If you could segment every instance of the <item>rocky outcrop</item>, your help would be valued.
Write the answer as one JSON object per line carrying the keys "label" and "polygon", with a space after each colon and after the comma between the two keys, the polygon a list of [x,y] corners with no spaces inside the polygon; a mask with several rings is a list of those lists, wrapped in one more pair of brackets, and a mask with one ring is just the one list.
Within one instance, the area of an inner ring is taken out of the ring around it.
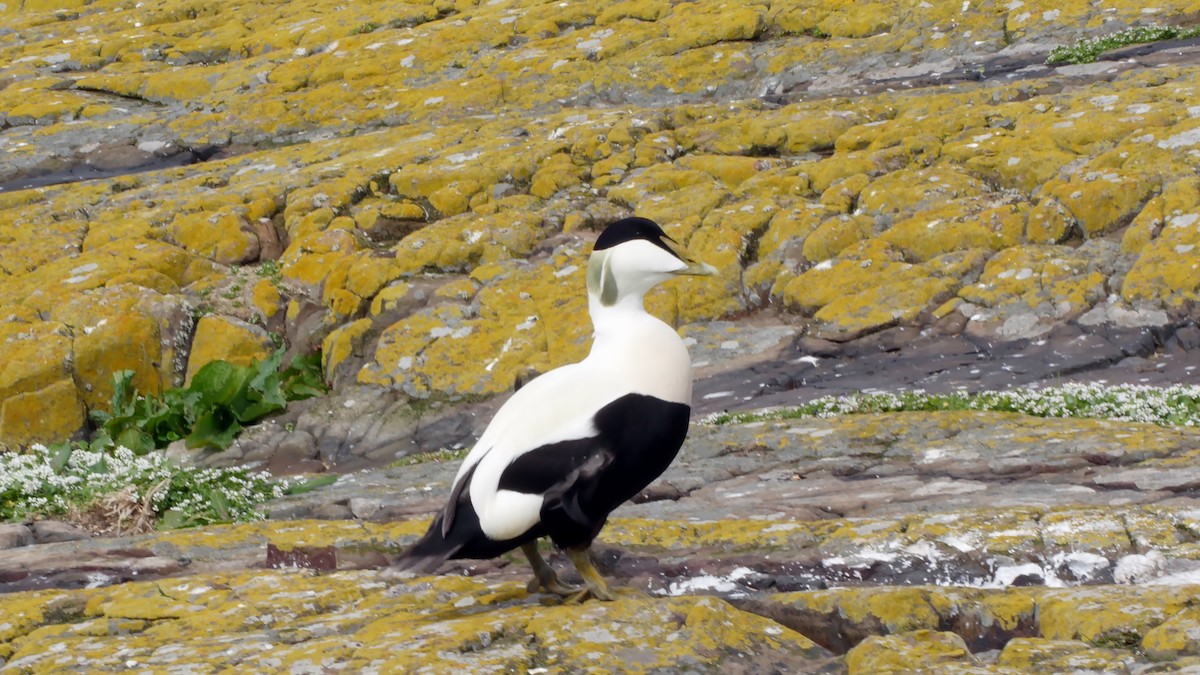
{"label": "rocky outcrop", "polygon": [[[792,317],[813,336],[842,341],[898,325],[940,324],[1008,339],[1034,338],[1103,306],[1132,317],[1163,311],[1173,321],[1195,318],[1197,250],[1193,51],[1148,49],[1097,65],[1048,68],[1040,63],[1051,46],[1149,20],[1139,2],[1090,7],[972,5],[949,13],[931,4],[896,13],[879,3],[843,11],[821,3],[685,5],[606,2],[577,6],[436,2],[387,7],[275,4],[197,9],[174,2],[148,7],[10,5],[0,47],[0,150],[6,157],[0,204],[0,315],[5,354],[0,396],[18,418],[41,406],[59,408],[72,384],[84,409],[100,406],[112,370],[134,368],[138,389],[151,392],[176,384],[218,352],[192,342],[192,317],[211,313],[261,326],[304,351],[324,343],[329,380],[393,389],[412,397],[478,397],[509,391],[517,377],[577,358],[586,347],[580,270],[592,228],[632,211],[660,220],[690,251],[719,267],[718,278],[654,296],[652,309],[682,327],[770,310]],[[15,446],[78,433],[83,417],[49,416],[34,430],[5,425],[0,441]],[[1156,5],[1154,21],[1190,21],[1190,3]],[[137,341],[133,351],[106,347],[109,331]],[[254,280],[238,276],[261,260],[277,267]],[[73,170],[97,180],[52,185]]]}
{"label": "rocky outcrop", "polygon": [[[415,659],[435,670],[487,672],[497,669],[568,671],[595,668],[658,672],[784,671],[877,673],[938,666],[939,672],[1032,672],[1041,665],[1118,672],[1150,666],[1182,668],[1200,663],[1200,648],[1193,636],[1200,577],[1196,453],[1200,430],[1092,420],[1045,420],[1004,413],[911,413],[695,426],[683,454],[662,479],[615,513],[596,548],[599,565],[623,590],[617,603],[570,606],[525,592],[528,570],[520,556],[446,563],[438,575],[398,579],[384,570],[389,561],[424,530],[428,513],[439,507],[458,464],[437,454],[406,465],[347,474],[330,488],[273,503],[270,522],[94,540],[50,527],[0,529],[0,616],[0,660],[26,670],[148,668],[235,662],[252,670],[407,668]],[[564,555],[546,551],[552,564],[570,570]]]}
{"label": "rocky outcrop", "polygon": [[8,449],[83,433],[87,413],[111,398],[111,372],[130,369],[143,393],[178,385],[212,358],[249,360],[281,340],[295,353],[321,348],[333,396],[296,405],[224,453],[171,449],[180,461],[347,473],[328,489],[272,504],[270,522],[101,539],[46,520],[0,527],[0,665],[13,671],[229,669],[256,671],[801,672],[1130,672],[1198,667],[1196,431],[1120,422],[1043,420],[1002,413],[906,414],[697,426],[673,469],[614,517],[596,550],[601,568],[624,589],[618,602],[568,606],[524,592],[527,571],[515,558],[448,564],[435,576],[397,580],[381,571],[440,503],[455,469],[447,459],[478,433],[502,394],[535,373],[582,356],[588,337],[581,270],[594,229],[629,212],[654,218],[719,275],[652,295],[649,308],[681,329],[698,364],[697,411],[751,409],[873,387],[993,388],[1090,376],[1126,382],[1194,381],[1200,353],[1197,48],[1189,42],[1124,51],[1092,65],[1047,67],[1051,47],[1145,22],[1194,23],[1195,3],[868,3],[472,2],[214,4],[23,0],[0,9],[0,441]]}

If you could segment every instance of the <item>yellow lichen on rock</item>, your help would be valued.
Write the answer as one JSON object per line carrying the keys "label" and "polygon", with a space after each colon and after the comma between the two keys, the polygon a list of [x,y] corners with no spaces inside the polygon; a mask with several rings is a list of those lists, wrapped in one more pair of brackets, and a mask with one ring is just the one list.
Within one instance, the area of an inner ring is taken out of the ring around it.
{"label": "yellow lichen on rock", "polygon": [[241,264],[256,261],[260,250],[259,240],[251,230],[250,223],[240,214],[227,212],[179,214],[170,226],[174,239],[184,249],[222,264]]}
{"label": "yellow lichen on rock", "polygon": [[[400,385],[407,380],[415,365],[419,365],[422,354],[435,337],[444,330],[447,336],[454,332],[455,328],[449,328],[447,324],[458,324],[464,317],[463,311],[448,305],[413,313],[383,330],[377,342],[373,362],[358,373],[358,382],[388,386]],[[419,378],[404,389],[411,396],[429,396],[432,392],[426,378]]]}
{"label": "yellow lichen on rock", "polygon": [[11,653],[11,645],[13,641],[43,625],[55,623],[62,620],[72,620],[82,612],[85,600],[79,597],[79,593],[57,590],[40,590],[0,596],[0,612],[5,618],[4,624],[0,624],[0,658],[10,659]]}
{"label": "yellow lichen on rock", "polygon": [[533,176],[530,188],[530,194],[541,199],[548,199],[561,190],[580,185],[587,170],[575,165],[571,155],[564,153],[558,153],[542,161],[541,165]]}
{"label": "yellow lichen on rock", "polygon": [[1200,607],[1191,606],[1184,609],[1157,626],[1145,632],[1140,646],[1154,659],[1171,659],[1187,655],[1195,656],[1200,654],[1200,631],[1196,630],[1200,623]]}
{"label": "yellow lichen on rock", "polygon": [[1131,552],[1132,545],[1123,519],[1116,517],[1105,509],[1075,510],[1065,513],[1051,512],[1044,514],[1040,520],[1043,544],[1051,550],[1060,549],[1066,551],[1094,551],[1106,556],[1117,557]]}
{"label": "yellow lichen on rock", "polygon": [[158,102],[195,100],[204,96],[210,92],[211,86],[209,79],[212,75],[199,68],[183,68],[167,69],[149,75],[144,82],[139,94],[147,99]]}
{"label": "yellow lichen on rock", "polygon": [[108,405],[112,396],[111,375],[117,371],[130,370],[134,372],[132,386],[144,394],[157,394],[172,385],[170,359],[165,359],[167,368],[163,367],[164,359],[160,327],[157,321],[141,313],[123,313],[100,319],[100,324],[76,335],[74,342],[74,360],[83,396],[88,408],[101,409]]}
{"label": "yellow lichen on rock", "polygon": [[322,342],[322,349],[323,369],[326,379],[332,381],[338,368],[353,352],[362,347],[362,336],[372,327],[372,321],[368,319],[362,319],[340,326],[332,331]]}
{"label": "yellow lichen on rock", "polygon": [[1077,225],[1075,218],[1056,200],[1052,198],[1045,198],[1040,201],[1029,212],[1028,219],[1026,223],[1025,238],[1028,243],[1035,244],[1061,244],[1071,233]]}
{"label": "yellow lichen on rock", "polygon": [[970,651],[961,637],[954,633],[931,630],[919,630],[895,635],[867,637],[846,654],[845,662],[851,675],[860,675],[909,672],[913,664],[920,664],[922,669],[969,667],[975,663]]}
{"label": "yellow lichen on rock", "polygon": [[0,345],[4,349],[5,358],[0,369],[0,400],[22,392],[39,390],[69,375],[72,356],[69,328],[59,323],[41,322],[31,324],[12,322],[0,323]]}
{"label": "yellow lichen on rock", "polygon": [[281,309],[283,305],[283,297],[276,282],[270,279],[261,279],[254,284],[251,293],[251,299],[257,312],[267,319],[274,317]]}
{"label": "yellow lichen on rock", "polygon": [[37,443],[47,443],[73,436],[82,430],[86,421],[86,411],[73,381],[69,379],[63,379],[35,391],[25,391],[0,400],[0,444],[12,447],[22,447]]}
{"label": "yellow lichen on rock", "polygon": [[1122,245],[1125,250],[1139,253],[1122,286],[1122,296],[1129,302],[1148,302],[1176,308],[1185,303],[1200,300],[1200,206],[1200,181],[1193,178],[1171,183],[1161,196],[1150,201],[1126,232]]}
{"label": "yellow lichen on rock", "polygon": [[778,208],[771,199],[747,199],[713,210],[686,239],[688,255],[717,268],[717,274],[711,277],[689,277],[669,284],[657,293],[658,298],[672,292],[675,299],[675,311],[668,316],[654,310],[653,300],[656,295],[650,295],[651,310],[669,323],[687,323],[721,317],[744,309],[740,294],[742,264],[751,243],[766,226]]}
{"label": "yellow lichen on rock", "polygon": [[859,199],[859,207],[869,212],[894,214],[905,216],[954,199],[976,196],[982,192],[982,183],[968,173],[952,164],[929,168],[907,168],[892,172],[871,182],[862,192]]}
{"label": "yellow lichen on rock", "polygon": [[1111,588],[1102,593],[1088,588],[1060,589],[1047,591],[1038,602],[1038,619],[1041,636],[1051,639],[1078,639],[1091,642],[1110,640],[1122,645],[1140,645],[1146,631],[1157,626],[1194,603],[1200,590],[1195,586],[1160,586],[1156,587]]}
{"label": "yellow lichen on rock", "polygon": [[[395,282],[381,289],[375,294],[370,307],[371,317],[387,312],[392,312],[406,305],[411,298],[413,289],[410,284],[403,282]],[[414,300],[413,304],[417,304]]]}
{"label": "yellow lichen on rock", "polygon": [[752,548],[778,550],[816,543],[819,538],[833,533],[839,525],[835,522],[786,523],[782,526],[765,521],[749,522],[730,519],[700,523],[673,522],[639,518],[614,518],[604,530],[603,539],[616,544],[656,550],[667,550],[691,547],[711,548],[731,552],[748,550]]}
{"label": "yellow lichen on rock", "polygon": [[923,312],[948,299],[958,286],[957,280],[939,277],[925,276],[915,268],[907,268],[887,277],[880,283],[848,296],[838,298],[823,307],[814,314],[814,318],[826,324],[822,331],[835,335],[853,335],[888,326],[898,322],[907,322],[915,319]]}
{"label": "yellow lichen on rock", "polygon": [[782,297],[789,307],[793,307],[806,312],[814,312],[837,300],[842,297],[849,296],[878,285],[880,278],[892,270],[892,265],[875,266],[866,261],[840,260],[823,262],[811,268],[790,281],[783,290]]}
{"label": "yellow lichen on rock", "polygon": [[1102,236],[1124,225],[1140,211],[1144,203],[1159,190],[1160,182],[1157,177],[1136,173],[1099,170],[1079,174],[1066,181],[1052,179],[1041,188],[1044,193],[1054,198],[1071,212],[1087,237],[1097,237]]}
{"label": "yellow lichen on rock", "polygon": [[911,217],[896,223],[880,238],[905,252],[907,260],[926,261],[946,253],[969,248],[982,248],[998,251],[1020,244],[1026,228],[1027,207],[1015,205],[989,206],[988,202],[977,200],[954,200],[944,204],[923,210]]}
{"label": "yellow lichen on rock", "polygon": [[953,279],[932,276],[919,266],[888,262],[873,263],[870,259],[829,261],[813,267],[789,282],[782,292],[783,300],[790,306],[813,312],[815,317],[826,325],[825,329],[835,334],[850,334],[914,319],[919,313],[946,299],[959,283]]}
{"label": "yellow lichen on rock", "polygon": [[[8,662],[39,670],[86,662],[91,670],[106,671],[129,666],[130,662],[199,666],[236,657],[242,666],[257,671],[319,666],[357,670],[372,668],[400,672],[446,667],[474,671],[527,667],[534,655],[547,666],[574,673],[671,667],[683,661],[709,670],[720,665],[726,653],[754,653],[760,658],[830,658],[830,654],[800,634],[715,598],[620,598],[616,602],[546,607],[532,601],[521,584],[451,576],[386,583],[374,571],[340,571],[322,574],[298,570],[258,570],[123,584],[100,589],[34,594],[1,603],[11,620],[3,644]],[[47,642],[66,645],[67,649],[42,649]]]}
{"label": "yellow lichen on rock", "polygon": [[962,163],[972,171],[1001,186],[1028,195],[1038,192],[1044,184],[1058,175],[1077,155],[1057,148],[1049,138],[1031,132],[1023,125],[1022,133],[1015,133],[1002,129],[971,129],[962,139],[946,143],[942,148],[943,156]]}
{"label": "yellow lichen on rock", "polygon": [[[398,671],[414,670],[428,664],[429,654],[453,655],[483,650],[470,661],[481,669],[516,668],[529,663],[534,648],[540,652],[539,660],[549,668],[570,672],[646,671],[673,666],[682,661],[709,668],[719,663],[720,651],[764,654],[789,653],[804,657],[828,654],[799,633],[774,625],[767,619],[740,611],[717,598],[679,598],[650,601],[622,598],[612,603],[590,604],[584,607],[538,607],[536,612],[523,605],[504,607],[507,594],[499,590],[465,596],[463,606],[486,608],[482,611],[440,613],[416,622],[418,617],[399,613],[364,626],[359,633],[362,646],[355,651],[353,658]],[[404,644],[407,648],[396,650],[393,644]]]}
{"label": "yellow lichen on rock", "polygon": [[996,661],[996,665],[1019,672],[1075,672],[1080,671],[1107,672],[1116,667],[1127,657],[1128,652],[1116,649],[1099,649],[1081,641],[1018,637],[1007,642]]}
{"label": "yellow lichen on rock", "polygon": [[[846,249],[864,240],[871,238],[875,233],[875,218],[869,215],[838,215],[826,220],[804,239],[803,250],[804,257],[811,261],[819,262],[828,260],[835,257]],[[837,189],[831,186],[830,190]]]}
{"label": "yellow lichen on rock", "polygon": [[779,163],[775,161],[751,157],[736,157],[713,155],[689,155],[679,159],[675,165],[688,169],[701,171],[722,182],[727,189],[734,189],[758,174],[775,168]]}
{"label": "yellow lichen on rock", "polygon": [[322,291],[322,301],[327,305],[333,307],[332,296],[338,291],[347,291],[363,301],[371,300],[385,285],[399,277],[400,273],[392,259],[376,255],[369,251],[363,251],[347,257],[339,264],[333,268],[325,279]]}
{"label": "yellow lichen on rock", "polygon": [[362,247],[352,232],[340,229],[317,232],[293,241],[281,258],[283,278],[313,291],[314,296],[319,289],[323,289],[326,280],[335,273],[339,274],[343,280],[348,272],[346,268],[353,260]]}
{"label": "yellow lichen on rock", "polygon": [[188,360],[185,381],[189,383],[194,375],[205,365],[215,360],[222,360],[238,365],[249,365],[252,361],[266,359],[272,347],[270,338],[262,328],[233,318],[219,315],[203,316],[197,323],[196,330]]}
{"label": "yellow lichen on rock", "polygon": [[831,592],[837,595],[836,606],[840,615],[857,624],[864,623],[869,617],[879,621],[887,633],[896,633],[922,629],[935,629],[948,611],[939,612],[933,604],[945,604],[941,597],[927,589],[897,589],[882,593],[870,592],[876,589],[841,589]]}
{"label": "yellow lichen on rock", "polygon": [[[428,305],[400,284],[438,286],[442,277],[536,256],[630,211],[658,220],[700,258],[713,257],[721,275],[656,294],[649,304],[672,322],[706,321],[773,304],[817,317],[816,332],[841,338],[952,311],[941,300],[958,291],[958,307],[984,323],[1022,313],[1072,319],[1104,299],[1186,313],[1200,293],[1187,192],[1196,154],[1195,71],[1185,63],[1099,74],[1080,67],[1012,81],[960,82],[963,63],[1025,41],[1047,44],[1148,21],[1136,3],[1120,2],[1102,11],[1080,2],[989,10],[977,3],[957,11],[930,2],[898,12],[886,3],[709,5],[607,1],[596,5],[418,2],[397,6],[299,6],[125,7],[99,0],[64,13],[40,2],[13,13],[0,105],[7,126],[4,153],[18,163],[42,156],[39,171],[79,160],[184,162],[207,147],[224,148],[218,158],[194,164],[0,196],[0,316],[40,321],[83,291],[131,284],[179,299],[222,287],[207,283],[284,245],[281,287],[259,282],[247,304],[279,334],[308,333],[275,310],[297,295],[323,306],[312,342],[368,314],[392,322]],[[522,316],[494,334],[466,315],[451,329],[470,328],[470,342],[444,340],[430,353],[486,364]],[[552,337],[529,331],[503,357],[540,369],[558,361],[542,352],[575,353],[586,324]],[[93,405],[104,370],[71,374]],[[911,284],[897,308],[873,276]],[[1154,16],[1187,15],[1187,3],[1170,0]],[[730,210],[777,208],[767,225],[760,210],[739,219]],[[175,376],[161,359],[156,369],[163,384]],[[504,391],[509,370],[484,389]],[[153,315],[165,344],[174,335]],[[1123,235],[1123,253],[1103,247]],[[366,379],[390,383],[382,368]],[[836,263],[836,275],[809,266]],[[1029,247],[1062,246],[1045,255]],[[483,288],[503,279],[479,276]]]}
{"label": "yellow lichen on rock", "polygon": [[465,271],[476,265],[510,259],[527,254],[537,240],[539,233],[537,220],[529,215],[511,212],[502,212],[490,216],[449,218],[430,225],[402,240],[395,248],[395,267],[400,272],[413,273],[429,269],[445,271]]}
{"label": "yellow lichen on rock", "polygon": [[1002,306],[1016,299],[1032,308],[1044,303],[1063,307],[1068,311],[1080,311],[1105,295],[1103,275],[1090,269],[1090,261],[1079,255],[1074,249],[1063,246],[1016,246],[1002,251],[988,262],[978,282],[964,287],[958,294],[966,300],[988,307]]}

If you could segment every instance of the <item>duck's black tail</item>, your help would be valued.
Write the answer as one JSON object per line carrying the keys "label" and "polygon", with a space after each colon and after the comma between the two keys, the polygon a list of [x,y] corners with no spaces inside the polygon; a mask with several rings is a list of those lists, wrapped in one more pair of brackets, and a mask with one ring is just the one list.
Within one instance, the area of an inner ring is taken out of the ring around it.
{"label": "duck's black tail", "polygon": [[440,565],[461,549],[463,544],[449,541],[443,536],[443,514],[439,513],[430,525],[426,533],[418,540],[406,549],[392,565],[392,569],[399,571],[407,571],[417,573],[430,573],[437,569]]}

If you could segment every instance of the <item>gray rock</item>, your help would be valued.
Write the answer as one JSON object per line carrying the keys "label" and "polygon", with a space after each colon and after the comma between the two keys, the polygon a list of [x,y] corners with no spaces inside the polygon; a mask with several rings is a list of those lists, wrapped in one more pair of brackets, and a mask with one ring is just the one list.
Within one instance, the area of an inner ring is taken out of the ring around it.
{"label": "gray rock", "polygon": [[129,537],[119,538],[98,538],[94,540],[52,543],[0,551],[0,593],[42,588],[65,588],[92,587],[177,574],[187,565],[186,561],[157,555],[136,546]]}
{"label": "gray rock", "polygon": [[1175,332],[1175,337],[1181,347],[1186,350],[1193,350],[1200,349],[1200,328],[1194,325],[1189,325],[1180,328]]}
{"label": "gray rock", "polygon": [[353,518],[353,513],[346,502],[340,503],[320,503],[313,505],[311,509],[304,513],[303,517],[321,520],[347,520]]}
{"label": "gray rock", "polygon": [[1133,488],[1145,491],[1167,490],[1174,492],[1183,492],[1200,488],[1200,467],[1189,466],[1185,467],[1152,467],[1109,471],[1099,474],[1092,479],[1096,485],[1112,488]]}
{"label": "gray rock", "polygon": [[201,455],[200,451],[195,450],[188,448],[185,441],[181,439],[170,443],[163,451],[164,456],[178,466],[191,466],[196,464],[196,459]]}
{"label": "gray rock", "polygon": [[1120,327],[1130,328],[1167,325],[1170,321],[1165,311],[1160,309],[1144,308],[1131,308],[1118,304],[1111,304],[1107,302],[1102,302],[1080,316],[1078,320],[1079,324],[1087,326],[1096,326],[1110,323]]}
{"label": "gray rock", "polygon": [[39,544],[74,541],[91,538],[91,533],[77,526],[65,522],[53,520],[40,520],[32,522],[31,527],[34,540]]}
{"label": "gray rock", "polygon": [[1129,68],[1110,61],[1098,61],[1098,62],[1083,64],[1075,64],[1057,67],[1057,72],[1062,75],[1084,77],[1092,77],[1119,72]]}
{"label": "gray rock", "polygon": [[17,523],[0,523],[0,550],[8,549],[31,545],[34,541],[33,534],[27,526]]}
{"label": "gray rock", "polygon": [[998,336],[1007,340],[1034,338],[1049,332],[1052,326],[1041,322],[1038,316],[1033,313],[1020,313],[1008,317],[996,331]]}
{"label": "gray rock", "polygon": [[316,442],[312,435],[308,432],[303,430],[296,430],[286,434],[274,449],[271,456],[278,462],[284,464],[296,463],[317,458],[318,454]]}
{"label": "gray rock", "polygon": [[348,500],[348,506],[350,511],[355,518],[362,519],[369,519],[379,511],[383,505],[382,499],[353,497]]}

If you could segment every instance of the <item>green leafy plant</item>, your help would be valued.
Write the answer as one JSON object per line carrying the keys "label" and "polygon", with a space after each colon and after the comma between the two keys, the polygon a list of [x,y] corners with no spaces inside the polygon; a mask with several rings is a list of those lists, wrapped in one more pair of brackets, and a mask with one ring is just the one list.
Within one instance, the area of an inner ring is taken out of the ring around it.
{"label": "green leafy plant", "polygon": [[1071,45],[1060,46],[1051,51],[1047,59],[1047,63],[1054,64],[1063,63],[1076,64],[1091,63],[1097,60],[1098,56],[1107,51],[1132,44],[1139,44],[1171,39],[1186,39],[1200,36],[1200,26],[1190,27],[1152,25],[1132,28],[1106,35],[1083,40]]}
{"label": "green leafy plant", "polygon": [[183,438],[190,447],[226,449],[246,426],[285,408],[287,402],[313,397],[327,391],[321,372],[319,354],[294,358],[286,369],[280,369],[284,351],[278,350],[267,359],[243,366],[219,360],[208,363],[194,375],[189,387],[168,389],[158,396],[140,395],[132,385],[133,371],[119,371],[113,374],[113,392],[110,411],[94,410],[90,414],[98,428],[92,439],[92,446],[103,449],[122,446],[140,455]]}
{"label": "green leafy plant", "polygon": [[328,391],[322,368],[322,357],[318,351],[307,355],[294,357],[290,365],[279,374],[285,397],[288,401],[301,400],[321,395]]}

